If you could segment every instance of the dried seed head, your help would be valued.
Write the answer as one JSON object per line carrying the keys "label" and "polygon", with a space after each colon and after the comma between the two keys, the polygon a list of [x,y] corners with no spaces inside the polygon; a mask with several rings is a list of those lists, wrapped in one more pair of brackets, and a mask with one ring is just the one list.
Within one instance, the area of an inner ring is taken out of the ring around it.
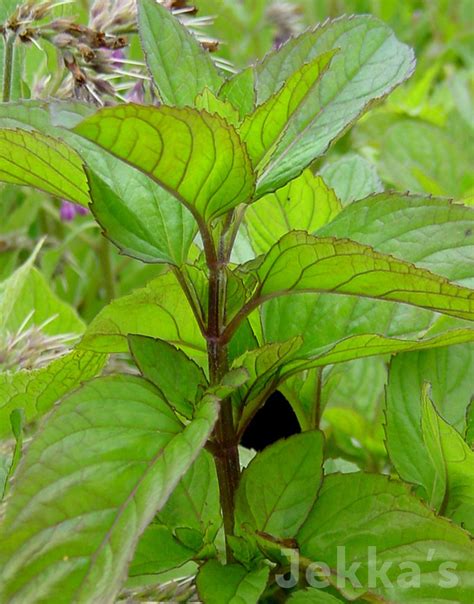
{"label": "dried seed head", "polygon": [[24,28],[19,31],[18,35],[21,42],[26,43],[32,42],[36,38],[38,34],[38,30],[34,28]]}
{"label": "dried seed head", "polygon": [[276,26],[277,30],[274,40],[274,44],[277,48],[283,44],[286,40],[300,32],[302,28],[301,17],[301,10],[298,6],[288,2],[275,2],[267,8],[266,15],[268,20]]}
{"label": "dried seed head", "polygon": [[56,19],[52,21],[49,25],[49,28],[53,30],[61,33],[66,32],[70,32],[71,29],[73,25],[73,21],[70,19],[62,18],[60,19]]}
{"label": "dried seed head", "polygon": [[0,342],[0,369],[3,371],[23,369],[33,369],[41,367],[69,352],[72,342],[77,339],[77,334],[70,334],[50,335],[44,332],[46,327],[55,320],[56,316],[51,317],[40,325],[31,325],[27,327],[33,317],[33,310],[25,319],[19,329],[14,333],[7,333]]}
{"label": "dried seed head", "polygon": [[96,0],[92,6],[90,13],[90,28],[102,31],[112,31],[116,28],[129,26],[133,26],[135,22],[137,9],[135,0],[118,0],[114,1],[108,0]]}
{"label": "dried seed head", "polygon": [[162,4],[169,10],[173,12],[185,12],[190,15],[195,15],[198,11],[197,7],[193,5],[189,5],[187,0],[167,0],[161,1],[159,0],[161,4]]}
{"label": "dried seed head", "polygon": [[52,8],[52,2],[48,0],[38,4],[32,1],[31,14],[31,18],[36,21],[43,19]]}
{"label": "dried seed head", "polygon": [[103,80],[99,78],[91,78],[91,82],[92,82],[99,93],[102,94],[113,96],[115,95],[115,90],[111,83],[107,81]]}
{"label": "dried seed head", "polygon": [[84,61],[88,62],[89,63],[93,61],[95,57],[95,53],[90,47],[85,44],[81,43],[77,43],[76,47]]}
{"label": "dried seed head", "polygon": [[65,66],[72,75],[77,85],[84,85],[87,81],[87,76],[80,68],[77,64],[76,60],[73,54],[69,52],[65,52],[63,58]]}
{"label": "dried seed head", "polygon": [[201,44],[205,50],[207,50],[210,52],[215,52],[218,50],[219,46],[219,41],[215,40],[207,39],[203,39],[202,41],[201,39]]}
{"label": "dried seed head", "polygon": [[58,48],[62,48],[71,47],[76,44],[76,39],[69,34],[65,33],[60,33],[52,38],[51,42]]}

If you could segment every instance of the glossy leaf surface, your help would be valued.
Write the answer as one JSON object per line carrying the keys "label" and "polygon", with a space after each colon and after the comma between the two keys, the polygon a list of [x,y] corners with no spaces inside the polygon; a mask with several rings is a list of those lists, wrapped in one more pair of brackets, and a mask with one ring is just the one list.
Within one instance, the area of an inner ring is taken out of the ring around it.
{"label": "glossy leaf surface", "polygon": [[1,129],[0,134],[0,181],[35,187],[53,195],[70,200],[86,207],[89,200],[87,183],[81,158],[73,149],[62,141],[50,137],[37,132],[31,132],[24,130],[13,130]]}
{"label": "glossy leaf surface", "polygon": [[181,109],[163,106],[159,108],[139,106],[130,104],[102,110],[76,127],[75,131],[148,175],[177,198],[196,216],[209,220],[250,199],[254,188],[254,177],[248,156],[235,130],[221,118],[189,108]]}
{"label": "glossy leaf surface", "polygon": [[302,232],[293,232],[283,237],[267,254],[258,268],[259,283],[257,297],[263,299],[292,292],[325,292],[355,295],[391,301],[403,302],[466,319],[474,319],[474,291],[454,284],[430,272],[393,257],[375,252],[372,248],[347,240],[314,238]]}
{"label": "glossy leaf surface", "polygon": [[251,243],[256,254],[264,253],[285,234],[290,230],[305,230],[311,233],[322,227],[335,218],[341,209],[341,205],[333,190],[327,187],[321,177],[314,177],[310,170],[305,170],[301,175],[273,193],[268,194],[247,208],[245,215],[245,222]]}

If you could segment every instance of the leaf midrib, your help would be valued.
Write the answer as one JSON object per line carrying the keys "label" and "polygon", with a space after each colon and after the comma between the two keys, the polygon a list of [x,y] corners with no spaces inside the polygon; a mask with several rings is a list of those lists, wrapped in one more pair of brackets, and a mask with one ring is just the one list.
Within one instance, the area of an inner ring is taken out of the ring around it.
{"label": "leaf midrib", "polygon": [[[269,162],[257,179],[257,188],[265,179],[275,165],[281,161],[300,140],[314,124],[315,120],[323,114],[328,108],[332,107],[334,102],[343,92],[361,70],[359,67],[346,82],[345,85],[341,88],[331,97],[327,100],[326,105],[322,107],[317,113],[299,133],[287,147],[279,155],[276,147],[273,162],[270,157]],[[381,44],[376,47],[374,51],[366,60],[363,65],[365,69],[367,63],[376,55],[389,38],[384,38]],[[288,128],[289,122],[283,134],[275,144],[275,147],[279,146],[284,138]],[[391,90],[396,85],[390,85],[386,92],[382,92],[381,95],[374,98],[381,98]],[[357,113],[362,113],[370,100],[367,100]],[[323,73],[322,78],[317,80],[320,82],[330,71]],[[297,116],[301,109],[298,109]],[[330,145],[330,140],[326,146]]]}

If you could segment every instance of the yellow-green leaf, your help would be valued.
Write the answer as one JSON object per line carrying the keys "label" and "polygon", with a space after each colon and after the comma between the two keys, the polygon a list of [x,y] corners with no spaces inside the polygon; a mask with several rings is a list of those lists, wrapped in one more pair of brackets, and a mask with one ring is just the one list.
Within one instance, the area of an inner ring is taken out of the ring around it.
{"label": "yellow-green leaf", "polygon": [[257,303],[275,296],[299,292],[324,292],[353,295],[409,304],[461,318],[474,320],[474,290],[459,286],[442,277],[391,256],[375,252],[371,247],[348,240],[313,237],[304,232],[291,232],[280,240],[267,254],[258,268],[259,283],[254,299]]}
{"label": "yellow-green leaf", "polygon": [[317,57],[293,73],[278,92],[257,108],[255,112],[245,118],[239,131],[247,146],[248,151],[254,165],[258,169],[263,168],[274,150],[275,146],[285,131],[289,121],[311,92],[315,84],[327,68],[337,50],[331,50]]}
{"label": "yellow-green leaf", "polygon": [[59,140],[40,133],[17,129],[13,130],[3,129],[0,132],[0,180],[9,183],[34,187],[51,194],[85,206],[89,203],[89,198],[87,181],[83,168],[83,163],[79,155],[70,146]]}
{"label": "yellow-green leaf", "polygon": [[425,447],[434,469],[433,485],[425,485],[433,494],[440,493],[432,504],[444,514],[474,533],[474,453],[458,432],[440,416],[429,397],[425,387],[422,396],[422,428]]}
{"label": "yellow-green leaf", "polygon": [[245,222],[250,238],[252,246],[256,254],[264,253],[291,229],[311,232],[315,231],[334,219],[341,209],[341,205],[333,190],[328,187],[320,177],[315,177],[308,168],[301,175],[273,193],[268,194],[248,207],[245,214]]}
{"label": "yellow-green leaf", "polygon": [[235,129],[218,116],[190,108],[157,107],[147,107],[135,105],[127,105],[104,109],[76,126],[75,131],[148,175],[190,209],[198,221],[209,220],[226,212],[240,203],[249,201],[254,189],[254,178],[249,157]]}

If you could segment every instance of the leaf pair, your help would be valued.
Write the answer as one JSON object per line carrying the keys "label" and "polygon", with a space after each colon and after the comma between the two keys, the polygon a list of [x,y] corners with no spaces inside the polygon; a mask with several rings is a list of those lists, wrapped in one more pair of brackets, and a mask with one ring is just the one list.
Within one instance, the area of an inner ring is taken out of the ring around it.
{"label": "leaf pair", "polygon": [[[310,431],[273,444],[257,455],[243,473],[236,499],[236,532],[243,537],[233,540],[235,555],[243,566],[222,567],[213,561],[204,564],[198,575],[197,584],[200,595],[210,601],[231,602],[233,596],[247,594],[247,602],[257,602],[265,586],[267,576],[265,566],[258,569],[258,554],[251,565],[255,570],[246,570],[249,560],[244,541],[250,544],[250,550],[284,565],[286,555],[293,549],[293,560],[299,561],[299,570],[309,569],[305,575],[321,588],[331,586],[348,598],[362,597],[366,599],[380,598],[409,603],[415,595],[435,599],[441,592],[446,600],[469,603],[473,593],[472,570],[473,545],[468,533],[437,516],[412,495],[405,485],[385,477],[362,473],[321,475],[323,436],[317,431]],[[301,602],[325,601],[326,593],[317,589],[303,591],[306,586],[295,577],[296,590],[290,601]]]}
{"label": "leaf pair", "polygon": [[[150,363],[150,349],[155,355],[160,344],[135,336],[131,341],[131,348],[145,376],[158,384],[159,389],[145,378],[131,376],[110,376],[91,381],[63,401],[37,435],[18,471],[2,530],[0,553],[2,568],[1,594],[4,601],[36,601],[38,597],[61,602],[102,600],[112,601],[123,581],[138,538],[165,503],[208,439],[218,415],[218,398],[213,394],[202,394],[207,383],[200,369],[170,345],[164,343],[168,360],[180,374],[175,376],[162,365],[159,369]],[[171,527],[171,517],[179,512],[175,505],[160,520]],[[172,411],[172,405],[182,414],[191,418],[185,426]],[[179,379],[183,388],[176,388]],[[179,500],[179,490],[174,496]]]}

